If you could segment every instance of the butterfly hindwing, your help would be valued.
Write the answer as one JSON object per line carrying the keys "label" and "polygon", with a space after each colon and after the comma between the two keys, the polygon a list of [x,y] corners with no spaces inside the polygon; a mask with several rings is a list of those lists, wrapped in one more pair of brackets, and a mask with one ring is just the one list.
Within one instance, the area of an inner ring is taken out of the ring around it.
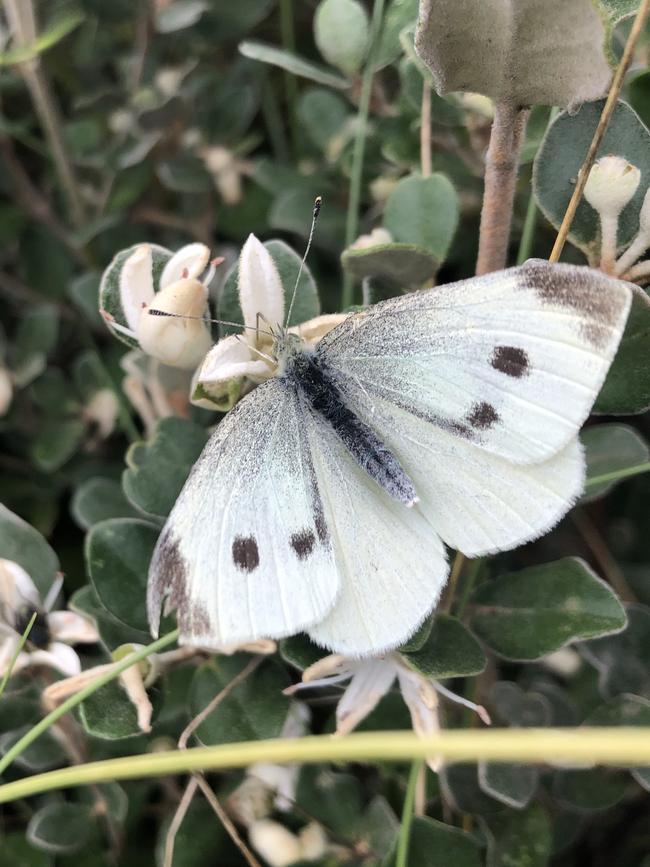
{"label": "butterfly hindwing", "polygon": [[276,379],[265,383],[237,405],[219,425],[191,473],[171,513],[155,549],[149,573],[148,600],[150,622],[157,625],[161,609],[176,609],[182,641],[209,646],[248,640],[252,637],[290,635],[323,618],[333,605],[340,588],[307,437],[307,425],[311,423],[294,393]]}

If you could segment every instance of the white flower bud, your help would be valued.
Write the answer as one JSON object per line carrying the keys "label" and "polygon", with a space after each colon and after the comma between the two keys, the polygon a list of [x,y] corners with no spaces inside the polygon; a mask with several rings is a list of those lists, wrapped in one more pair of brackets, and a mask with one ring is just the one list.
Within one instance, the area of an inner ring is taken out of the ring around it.
{"label": "white flower bud", "polygon": [[[145,305],[137,325],[137,338],[141,347],[145,352],[167,365],[183,369],[192,369],[200,363],[210,348],[212,342],[211,335],[206,323],[202,319],[185,317],[202,317],[207,305],[207,291],[205,286],[195,279],[182,279],[158,291],[150,305]],[[149,314],[149,308],[175,314],[175,316],[164,316]]]}
{"label": "white flower bud", "polygon": [[109,388],[105,388],[97,390],[83,409],[83,416],[86,421],[91,422],[97,425],[99,436],[102,439],[106,439],[113,431],[119,412],[119,402],[117,396],[113,390]]}
{"label": "white flower bud", "polygon": [[255,849],[271,867],[287,867],[302,858],[302,847],[299,838],[282,825],[272,820],[264,819],[253,823],[248,830],[251,844]]}
{"label": "white flower bud", "polygon": [[601,215],[618,216],[626,205],[631,201],[639,185],[641,177],[640,170],[621,156],[609,155],[598,160],[591,169],[584,191],[584,196],[588,203]]}

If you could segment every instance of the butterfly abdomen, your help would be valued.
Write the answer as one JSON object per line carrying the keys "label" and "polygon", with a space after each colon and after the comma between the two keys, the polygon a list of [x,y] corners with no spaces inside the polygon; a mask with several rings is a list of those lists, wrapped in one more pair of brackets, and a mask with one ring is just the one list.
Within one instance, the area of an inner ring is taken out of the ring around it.
{"label": "butterfly abdomen", "polygon": [[307,352],[295,353],[287,365],[283,378],[294,385],[301,396],[315,412],[330,425],[359,465],[394,499],[412,506],[418,499],[413,483],[397,459],[372,429],[349,408],[332,375],[315,354]]}

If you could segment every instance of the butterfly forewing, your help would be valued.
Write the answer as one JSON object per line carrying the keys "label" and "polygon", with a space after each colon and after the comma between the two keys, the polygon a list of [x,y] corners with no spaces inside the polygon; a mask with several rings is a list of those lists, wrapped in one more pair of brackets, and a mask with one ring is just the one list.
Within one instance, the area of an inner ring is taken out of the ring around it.
{"label": "butterfly forewing", "polygon": [[294,392],[272,379],[243,400],[219,425],[190,476],[169,517],[154,552],[149,575],[148,600],[150,622],[157,625],[161,610],[176,609],[182,641],[213,646],[264,636],[275,637],[292,634],[321,619],[331,609],[340,588],[307,437],[307,426],[312,423],[304,414]]}
{"label": "butterfly forewing", "polygon": [[631,302],[630,287],[590,269],[531,261],[526,266],[385,301],[347,320],[323,339],[317,348],[323,363],[336,371],[353,406],[366,395],[378,395],[444,431],[519,465],[539,462],[553,456],[573,438],[590,411],[620,341]]}

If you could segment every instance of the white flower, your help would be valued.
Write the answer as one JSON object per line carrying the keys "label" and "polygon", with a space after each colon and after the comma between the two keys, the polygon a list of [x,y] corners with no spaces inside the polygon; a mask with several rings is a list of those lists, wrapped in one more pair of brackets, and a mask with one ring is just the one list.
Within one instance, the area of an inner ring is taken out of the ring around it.
{"label": "white flower", "polygon": [[[208,306],[208,285],[214,273],[214,266],[209,268],[204,283],[198,280],[208,266],[209,250],[205,245],[196,243],[181,248],[165,265],[160,276],[157,292],[154,283],[154,263],[152,247],[147,244],[139,245],[122,264],[119,273],[119,300],[127,325],[118,324],[114,316],[103,310],[102,314],[111,329],[135,340],[145,352],[169,366],[191,370],[199,364],[212,344],[211,333],[208,325],[203,318]],[[167,315],[154,315],[150,310],[159,311]]]}
{"label": "white flower", "polygon": [[[274,376],[277,371],[277,363],[272,354],[273,336],[269,330],[284,323],[284,292],[281,279],[273,258],[261,242],[251,233],[242,249],[239,261],[238,292],[245,328],[242,334],[225,337],[216,344],[205,358],[196,376],[196,382],[199,388],[192,402],[202,406],[216,406],[224,412],[235,404],[244,383],[258,384]],[[289,331],[300,334],[307,343],[315,344],[320,338],[345,318],[345,314],[319,316]]]}
{"label": "white flower", "polygon": [[45,602],[41,602],[37,588],[28,573],[17,563],[2,559],[0,563],[0,678],[6,673],[25,629],[34,611],[38,613],[27,641],[17,658],[13,668],[13,674],[32,665],[43,665],[54,669],[69,677],[82,671],[79,657],[70,645],[81,643],[94,643],[100,640],[96,629],[89,619],[70,611],[48,611],[60,591],[61,580],[56,581]]}
{"label": "white flower", "polygon": [[316,860],[322,857],[326,853],[327,841],[325,834],[321,826],[315,822],[310,823],[295,834],[277,822],[269,819],[263,819],[254,823],[249,829],[250,842],[253,847],[271,867],[286,867],[297,862]]}
{"label": "white flower", "polygon": [[591,206],[601,214],[605,214],[618,216],[626,205],[631,201],[639,185],[641,176],[640,170],[621,156],[610,155],[601,158],[593,165],[590,171],[584,192],[584,196]]}
{"label": "white flower", "polygon": [[107,388],[103,388],[95,392],[82,411],[82,415],[85,421],[92,423],[96,425],[99,438],[103,440],[109,437],[113,430],[117,419],[119,415],[119,401],[113,389]]}
{"label": "white flower", "polygon": [[251,173],[253,164],[240,158],[232,151],[222,146],[209,146],[202,148],[199,152],[207,168],[213,179],[216,188],[225,203],[231,205],[236,204],[242,199],[242,186],[241,181],[242,175]]}
{"label": "white flower", "polygon": [[370,248],[377,246],[391,243],[393,239],[391,233],[386,229],[382,227],[376,227],[368,234],[360,235],[353,243],[350,249],[358,250]]}
{"label": "white flower", "polygon": [[[392,652],[380,657],[361,659],[353,659],[337,654],[327,656],[305,669],[302,676],[302,682],[286,689],[284,694],[292,694],[300,689],[331,686],[350,680],[336,708],[337,734],[346,735],[374,710],[381,699],[397,681],[403,699],[409,710],[414,731],[421,736],[428,736],[439,731],[438,707],[438,693],[475,711],[485,724],[490,724],[489,716],[484,708],[452,693],[440,684],[411,668],[399,652]],[[440,766],[439,760],[432,758],[427,761],[432,770],[437,771]]]}

